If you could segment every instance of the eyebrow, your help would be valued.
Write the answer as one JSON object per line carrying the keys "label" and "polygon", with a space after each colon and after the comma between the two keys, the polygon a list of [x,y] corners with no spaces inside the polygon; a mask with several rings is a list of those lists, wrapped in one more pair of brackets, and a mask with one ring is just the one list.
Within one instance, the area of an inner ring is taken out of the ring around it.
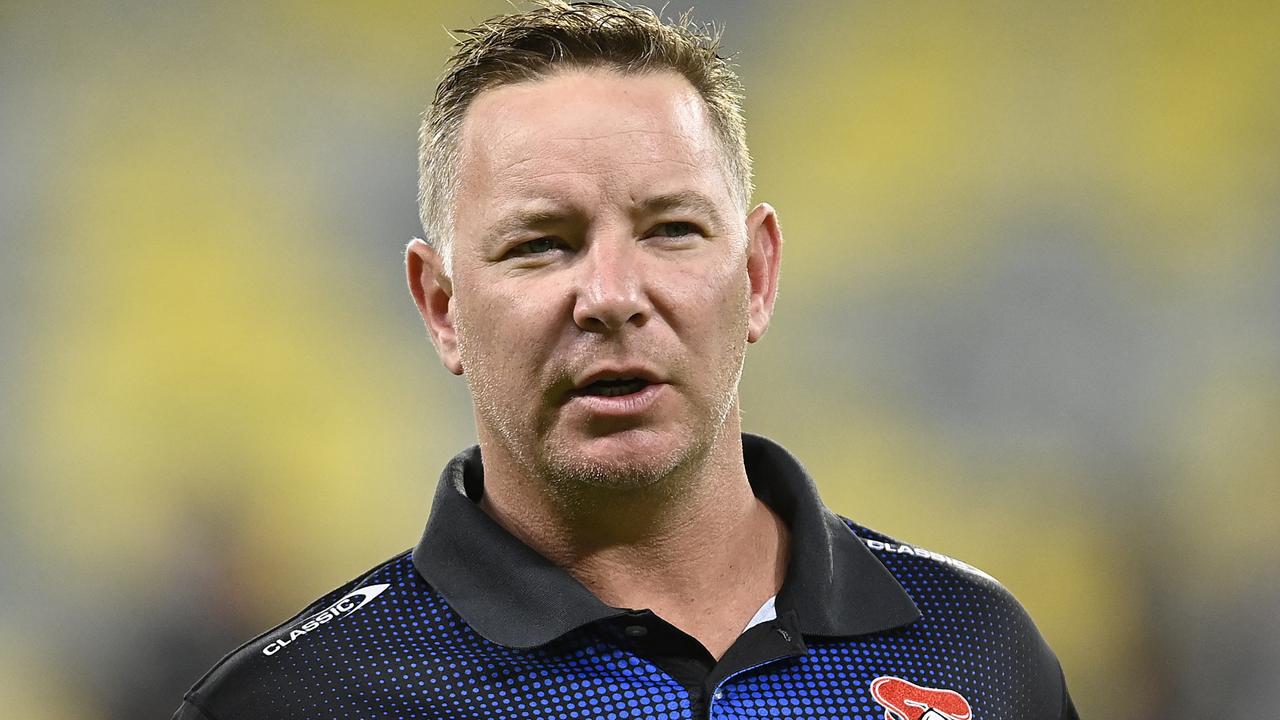
{"label": "eyebrow", "polygon": [[564,220],[571,213],[558,209],[527,209],[515,212],[504,217],[494,224],[488,231],[488,236],[495,239],[500,239],[510,234],[524,229],[550,225]]}
{"label": "eyebrow", "polygon": [[723,226],[723,218],[714,201],[706,195],[696,190],[683,190],[674,192],[661,194],[647,198],[638,204],[635,209],[634,214],[638,216],[656,214],[677,210],[685,210],[702,217],[708,218],[710,223],[716,226]]}
{"label": "eyebrow", "polygon": [[[679,210],[684,210],[707,219],[711,225],[719,227],[723,225],[723,218],[714,201],[704,193],[694,190],[681,190],[649,197],[634,205],[631,214],[636,218]],[[519,210],[503,217],[490,227],[487,234],[490,238],[499,239],[522,230],[557,224],[574,215],[574,211],[566,208],[544,208]]]}

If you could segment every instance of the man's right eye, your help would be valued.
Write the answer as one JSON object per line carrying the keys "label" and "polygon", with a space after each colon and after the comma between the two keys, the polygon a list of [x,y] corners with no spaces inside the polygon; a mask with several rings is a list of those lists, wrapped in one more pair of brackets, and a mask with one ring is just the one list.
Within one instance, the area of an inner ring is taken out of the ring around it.
{"label": "man's right eye", "polygon": [[512,256],[526,256],[542,254],[553,250],[557,245],[557,239],[552,237],[541,237],[521,243],[512,247],[508,254]]}

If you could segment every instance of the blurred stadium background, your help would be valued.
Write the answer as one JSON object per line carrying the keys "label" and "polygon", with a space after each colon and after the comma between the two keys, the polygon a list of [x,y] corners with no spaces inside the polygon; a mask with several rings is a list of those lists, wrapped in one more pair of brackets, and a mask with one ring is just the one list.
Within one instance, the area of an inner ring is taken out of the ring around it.
{"label": "blurred stadium background", "polygon": [[[778,314],[770,334],[750,352],[744,386],[745,428],[777,438],[804,459],[833,508],[881,530],[972,562],[1001,579],[1028,607],[1059,654],[1085,718],[1270,718],[1280,705],[1280,3],[1050,3],[743,2],[703,0],[694,15],[726,25],[726,47],[740,56],[760,198],[779,208],[787,240]],[[418,230],[414,205],[416,124],[450,44],[446,31],[509,9],[501,0],[376,3],[3,3],[0,15],[0,708],[11,718],[105,720],[168,717],[187,686],[224,653],[329,589],[417,541],[440,466],[474,436],[465,386],[439,367],[403,285],[401,249]]]}

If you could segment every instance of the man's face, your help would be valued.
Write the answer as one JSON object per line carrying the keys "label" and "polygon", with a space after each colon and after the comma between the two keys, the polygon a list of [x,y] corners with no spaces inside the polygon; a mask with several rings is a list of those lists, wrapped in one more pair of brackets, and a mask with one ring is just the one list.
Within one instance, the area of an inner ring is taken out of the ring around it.
{"label": "man's face", "polygon": [[636,487],[656,481],[709,447],[730,420],[736,432],[737,390],[746,344],[763,334],[773,303],[779,238],[772,210],[763,205],[745,219],[730,190],[703,104],[688,82],[676,74],[623,75],[604,70],[577,70],[481,93],[463,122],[451,278],[443,278],[440,260],[425,246],[410,249],[410,281],[422,309],[445,365],[469,379],[481,442],[498,443],[517,463],[538,476],[611,487]]}

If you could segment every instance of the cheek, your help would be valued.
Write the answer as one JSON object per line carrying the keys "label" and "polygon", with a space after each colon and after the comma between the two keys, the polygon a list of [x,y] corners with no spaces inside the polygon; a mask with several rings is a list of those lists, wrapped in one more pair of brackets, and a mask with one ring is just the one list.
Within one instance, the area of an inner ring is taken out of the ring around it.
{"label": "cheek", "polygon": [[520,384],[529,382],[526,374],[537,367],[542,346],[545,342],[545,313],[536,313],[528,297],[491,293],[485,294],[467,293],[458,304],[455,313],[455,322],[459,339],[459,348],[465,367],[470,367],[489,384],[508,382]]}
{"label": "cheek", "polygon": [[749,284],[745,271],[730,259],[689,277],[682,284],[684,297],[680,301],[681,306],[694,312],[687,313],[690,323],[698,326],[699,332],[707,342],[714,341],[718,344],[735,344],[739,338],[734,334],[739,334],[744,342],[746,336],[747,314],[749,307]]}
{"label": "cheek", "polygon": [[689,384],[688,391],[702,398],[696,402],[710,410],[722,403],[724,394],[735,387],[747,343],[748,327],[749,286],[744,267],[740,271],[730,258],[717,263],[701,265],[696,272],[691,270],[669,275],[661,290],[667,312],[663,312],[675,334],[673,362],[680,368],[681,375]]}

